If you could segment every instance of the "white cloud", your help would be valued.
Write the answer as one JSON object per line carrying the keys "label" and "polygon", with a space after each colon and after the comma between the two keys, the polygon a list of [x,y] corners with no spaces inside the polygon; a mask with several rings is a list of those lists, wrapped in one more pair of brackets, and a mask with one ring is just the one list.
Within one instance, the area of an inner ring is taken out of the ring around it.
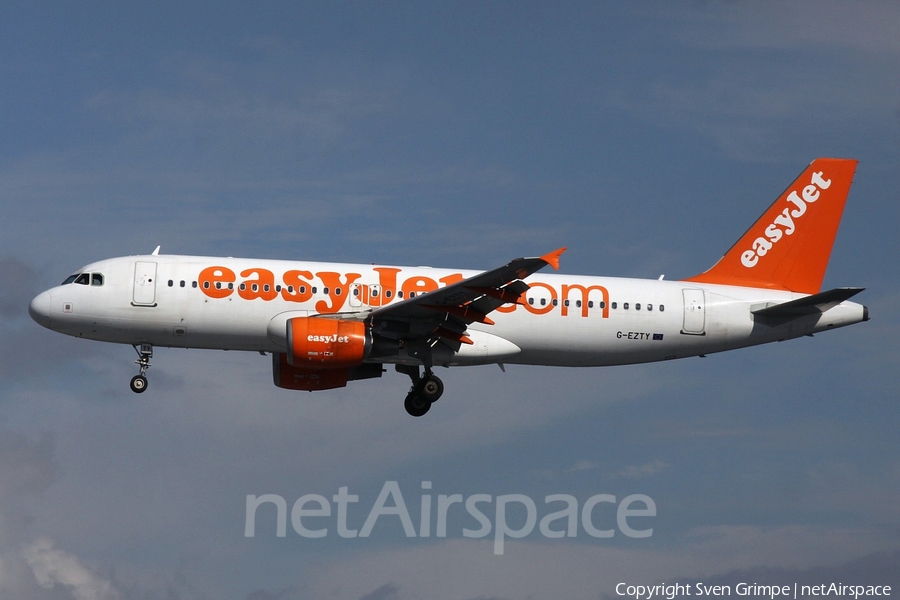
{"label": "white cloud", "polygon": [[676,548],[670,549],[639,540],[625,548],[590,538],[577,543],[555,541],[508,540],[503,556],[492,555],[492,543],[457,539],[388,550],[362,552],[318,566],[308,574],[310,598],[357,598],[384,584],[395,585],[400,599],[427,598],[435,600],[485,597],[578,599],[595,598],[606,592],[615,598],[614,587],[617,582],[651,583],[674,578],[699,577],[753,565],[792,568],[805,568],[850,560],[874,551],[896,549],[896,542],[889,533],[852,529],[825,529],[798,526],[768,527],[723,526],[695,530],[673,544]]}
{"label": "white cloud", "polygon": [[811,49],[834,48],[867,52],[871,61],[890,60],[890,56],[900,53],[900,42],[896,33],[896,24],[900,18],[900,6],[895,2],[885,0],[860,3],[849,3],[838,0],[818,0],[813,1],[771,4],[726,3],[705,3],[702,8],[680,16],[681,39],[685,44],[718,49],[739,48],[807,50]]}
{"label": "white cloud", "polygon": [[592,461],[582,459],[577,462],[572,466],[565,470],[566,473],[571,473],[596,469],[597,465]]}
{"label": "white cloud", "polygon": [[22,550],[22,556],[31,568],[39,585],[47,590],[59,585],[69,590],[75,600],[119,600],[121,596],[110,581],[101,577],[83,565],[79,559],[74,555],[54,547],[54,543],[49,538],[40,538]]}
{"label": "white cloud", "polygon": [[642,478],[660,473],[670,468],[670,464],[661,460],[656,460],[651,462],[639,465],[629,465],[620,470],[617,474],[622,477],[631,479]]}
{"label": "white cloud", "polygon": [[[688,128],[709,140],[728,156],[737,160],[772,163],[788,159],[815,134],[830,142],[828,133],[893,126],[898,94],[900,42],[895,26],[900,18],[900,4],[885,1],[860,4],[829,1],[779,4],[731,3],[703,3],[690,10],[676,9],[653,12],[665,25],[664,35],[672,37],[680,47],[700,54],[688,63],[673,63],[660,71],[647,70],[643,78],[603,88],[597,92],[611,107],[666,129]],[[785,135],[790,131],[802,141]]]}

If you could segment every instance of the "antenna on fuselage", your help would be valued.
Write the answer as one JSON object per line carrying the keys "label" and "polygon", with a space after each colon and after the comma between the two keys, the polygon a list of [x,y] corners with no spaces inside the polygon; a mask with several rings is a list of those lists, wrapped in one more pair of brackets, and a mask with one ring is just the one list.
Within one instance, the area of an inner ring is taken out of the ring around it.
{"label": "antenna on fuselage", "polygon": [[161,247],[159,244],[155,249],[151,254],[151,255],[156,256],[159,254]]}

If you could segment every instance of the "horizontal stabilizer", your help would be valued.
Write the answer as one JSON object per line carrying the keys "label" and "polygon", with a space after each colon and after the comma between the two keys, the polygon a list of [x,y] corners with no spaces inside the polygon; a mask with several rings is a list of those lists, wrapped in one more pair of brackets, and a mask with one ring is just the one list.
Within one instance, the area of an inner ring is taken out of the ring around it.
{"label": "horizontal stabilizer", "polygon": [[756,316],[778,318],[792,318],[810,314],[823,313],[864,290],[866,288],[851,288],[837,288],[798,299],[750,311]]}

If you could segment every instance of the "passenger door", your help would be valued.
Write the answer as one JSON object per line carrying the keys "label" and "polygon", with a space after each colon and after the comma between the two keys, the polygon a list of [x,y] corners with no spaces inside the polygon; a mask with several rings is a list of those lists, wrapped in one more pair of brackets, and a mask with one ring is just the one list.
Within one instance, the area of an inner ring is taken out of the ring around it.
{"label": "passenger door", "polygon": [[705,335],[705,295],[704,290],[698,289],[683,289],[684,308],[683,327],[681,333],[693,335]]}
{"label": "passenger door", "polygon": [[156,306],[155,297],[157,263],[139,261],[135,263],[135,268],[133,290],[133,299],[132,304],[136,306]]}

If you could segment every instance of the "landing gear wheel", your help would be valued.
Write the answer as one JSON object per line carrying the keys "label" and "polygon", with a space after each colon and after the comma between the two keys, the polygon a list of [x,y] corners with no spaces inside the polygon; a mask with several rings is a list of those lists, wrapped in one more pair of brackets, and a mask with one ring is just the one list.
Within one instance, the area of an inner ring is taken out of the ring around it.
{"label": "landing gear wheel", "polygon": [[147,378],[142,375],[137,375],[131,379],[130,386],[132,391],[136,393],[140,393],[144,392],[147,388],[148,383]]}
{"label": "landing gear wheel", "polygon": [[415,391],[411,391],[406,397],[404,403],[404,407],[410,416],[420,417],[426,414],[429,410],[431,406],[431,402],[426,399]]}
{"label": "landing gear wheel", "polygon": [[141,393],[145,391],[148,385],[148,381],[145,375],[150,366],[150,362],[153,354],[153,348],[151,344],[142,344],[133,346],[139,357],[135,362],[139,367],[139,374],[132,378],[130,384],[131,390],[136,393]]}
{"label": "landing gear wheel", "polygon": [[437,401],[442,395],[444,390],[444,386],[441,380],[436,376],[432,375],[428,375],[420,381],[417,387],[417,390],[420,395],[430,403]]}

